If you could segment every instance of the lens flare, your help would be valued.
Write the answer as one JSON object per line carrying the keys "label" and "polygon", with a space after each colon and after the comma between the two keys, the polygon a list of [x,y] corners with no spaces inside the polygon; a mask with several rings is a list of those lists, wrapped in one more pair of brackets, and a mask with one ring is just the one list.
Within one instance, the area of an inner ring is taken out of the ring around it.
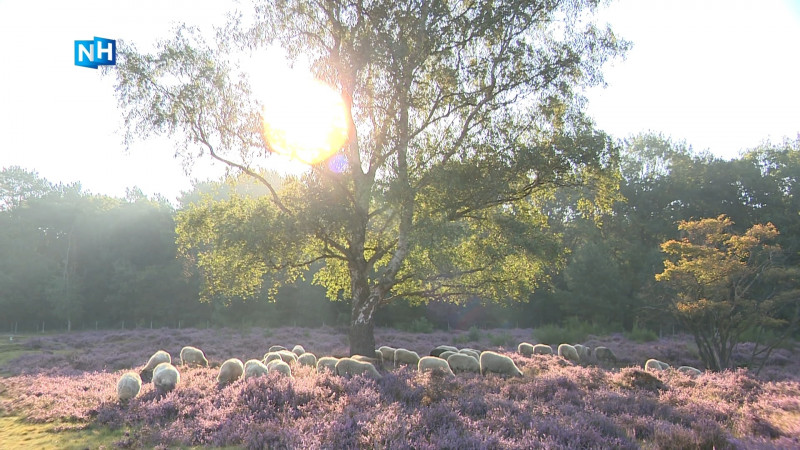
{"label": "lens flare", "polygon": [[327,84],[309,77],[295,77],[282,79],[280,84],[273,87],[262,111],[263,123],[263,137],[271,149],[290,158],[309,164],[316,164],[326,160],[342,148],[348,137],[348,124],[346,108],[340,94]]}

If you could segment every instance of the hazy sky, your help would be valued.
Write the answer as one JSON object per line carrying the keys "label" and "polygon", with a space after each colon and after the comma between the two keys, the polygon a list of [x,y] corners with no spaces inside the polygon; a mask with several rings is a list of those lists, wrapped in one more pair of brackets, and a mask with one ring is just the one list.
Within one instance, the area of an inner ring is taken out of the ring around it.
{"label": "hazy sky", "polygon": [[[690,0],[617,0],[601,12],[601,17],[621,36],[635,43],[625,60],[618,60],[606,69],[607,88],[590,90],[588,110],[600,127],[619,139],[646,130],[658,131],[724,157],[732,157],[768,138],[797,137],[800,127],[800,0],[716,1]],[[0,166],[18,165],[35,171],[52,182],[79,182],[90,192],[122,196],[127,187],[138,186],[147,194],[161,193],[171,200],[190,186],[191,178],[217,177],[224,169],[206,161],[195,166],[191,175],[186,175],[180,161],[173,158],[174,146],[162,139],[138,143],[126,155],[119,130],[121,121],[114,96],[111,77],[101,78],[100,71],[74,66],[73,41],[91,39],[95,36],[134,42],[140,50],[147,49],[157,38],[166,36],[173,22],[222,24],[224,12],[238,4],[224,1],[23,1],[0,0]]]}

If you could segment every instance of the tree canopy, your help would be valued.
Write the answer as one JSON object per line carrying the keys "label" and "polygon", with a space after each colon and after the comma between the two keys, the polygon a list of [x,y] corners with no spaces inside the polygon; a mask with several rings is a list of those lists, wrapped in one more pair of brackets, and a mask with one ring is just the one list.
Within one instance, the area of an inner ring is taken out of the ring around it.
{"label": "tree canopy", "polygon": [[[117,87],[130,139],[155,132],[177,136],[183,152],[194,157],[206,154],[261,180],[270,190],[269,201],[234,199],[226,206],[203,204],[180,220],[183,248],[196,252],[211,291],[251,294],[265,274],[279,271],[289,282],[314,261],[326,262],[316,278],[331,294],[352,300],[350,341],[353,354],[374,350],[373,317],[376,308],[400,296],[462,300],[477,295],[490,299],[521,298],[541,281],[545,267],[559,258],[535,198],[561,185],[594,185],[590,201],[613,192],[617,151],[610,138],[597,131],[581,111],[580,89],[602,82],[601,65],[610,58],[621,54],[628,45],[607,29],[597,28],[592,20],[597,1],[536,2],[517,0],[489,2],[444,1],[354,2],[295,0],[257,3],[253,12],[234,16],[210,44],[194,29],[180,26],[174,37],[161,41],[155,54],[140,53],[131,45],[120,46]],[[233,54],[258,54],[277,43],[294,59],[304,56],[311,61],[314,75],[340,92],[348,114],[349,136],[340,153],[341,166],[321,164],[279,188],[260,176],[259,163],[272,149],[261,139],[260,104]],[[256,241],[235,238],[230,221],[238,221],[241,227],[258,227],[262,232]],[[201,226],[203,235],[188,230]]]}
{"label": "tree canopy", "polygon": [[[684,235],[683,239],[666,241],[661,247],[668,257],[664,263],[664,271],[655,277],[659,281],[668,284],[674,294],[667,298],[670,312],[694,335],[701,357],[710,369],[719,370],[730,368],[732,351],[747,329],[755,328],[795,327],[797,323],[798,289],[796,285],[797,269],[782,266],[781,249],[774,242],[779,233],[772,223],[752,225],[744,234],[731,233],[733,222],[725,216],[682,222],[678,226]],[[787,307],[796,312],[790,323],[780,316]]]}

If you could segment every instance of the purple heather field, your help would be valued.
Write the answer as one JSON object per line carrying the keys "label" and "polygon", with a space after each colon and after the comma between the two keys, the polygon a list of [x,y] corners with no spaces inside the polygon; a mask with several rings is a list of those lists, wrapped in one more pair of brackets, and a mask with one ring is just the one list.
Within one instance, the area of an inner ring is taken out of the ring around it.
{"label": "purple heather field", "polygon": [[[387,329],[376,329],[377,344],[406,348],[425,355],[438,344],[498,351],[512,358],[525,375],[520,378],[460,374],[453,378],[437,374],[419,374],[415,369],[383,367],[381,380],[362,377],[345,378],[294,365],[292,379],[275,374],[217,387],[217,366],[227,358],[260,359],[271,345],[301,345],[318,356],[347,354],[346,333],[333,328],[311,329],[285,327],[276,329],[154,330],[82,332],[28,338],[22,341],[23,354],[0,368],[7,376],[0,379],[0,415],[19,415],[34,423],[55,423],[61,430],[105,427],[127,431],[117,445],[124,448],[169,448],[177,446],[234,446],[248,448],[412,448],[419,449],[644,448],[649,449],[800,448],[800,364],[790,350],[777,350],[758,376],[744,369],[690,377],[671,369],[654,375],[640,369],[649,357],[674,365],[700,366],[689,337],[679,335],[640,345],[617,335],[589,339],[584,345],[610,347],[620,359],[616,365],[571,364],[554,355],[526,357],[516,353],[516,342],[534,342],[531,330],[483,330],[477,342],[465,331],[416,334]],[[187,344],[204,349],[212,368],[179,368],[182,379],[175,390],[162,396],[146,383],[138,396],[124,405],[116,400],[116,383],[122,372],[141,369],[155,350],[167,350],[177,365],[180,349]],[[750,348],[745,344],[736,350],[742,358]],[[497,347],[499,335],[508,347]]]}

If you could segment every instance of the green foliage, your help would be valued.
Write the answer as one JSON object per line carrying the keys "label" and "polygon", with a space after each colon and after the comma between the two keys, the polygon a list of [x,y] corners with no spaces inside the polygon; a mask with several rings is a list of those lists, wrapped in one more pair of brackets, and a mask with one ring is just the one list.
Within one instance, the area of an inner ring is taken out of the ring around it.
{"label": "green foliage", "polygon": [[417,333],[431,333],[435,330],[433,324],[424,317],[420,317],[410,322],[409,324],[402,328],[406,331]]}
{"label": "green foliage", "polygon": [[467,334],[468,339],[471,341],[479,341],[481,338],[481,333],[479,329],[475,326],[471,326]]}
{"label": "green foliage", "polygon": [[490,334],[492,333],[487,333],[487,337],[491,345],[499,347],[509,347],[515,345],[513,338],[510,333],[504,331],[500,331],[497,335]]}
{"label": "green foliage", "polygon": [[[781,248],[774,243],[779,233],[771,223],[754,225],[742,234],[732,232],[733,222],[725,216],[714,218],[680,222],[679,228],[683,233],[682,239],[667,241],[661,245],[665,254],[664,271],[656,276],[656,280],[665,284],[673,293],[666,298],[668,311],[693,333],[703,361],[713,370],[723,370],[731,367],[731,353],[746,331],[752,327],[781,330],[784,336],[789,334],[797,324],[798,299],[797,268],[781,267]],[[780,316],[786,309],[795,311],[793,321],[788,321]]]}
{"label": "green foliage", "polygon": [[541,343],[552,345],[557,345],[563,343],[575,344],[584,342],[589,335],[595,335],[599,336],[605,334],[607,330],[596,325],[574,318],[567,319],[563,326],[552,324],[543,325],[534,329],[533,334],[534,339]]}
{"label": "green foliage", "polygon": [[638,343],[642,343],[655,341],[659,339],[658,334],[650,329],[640,327],[638,324],[635,324],[632,330],[623,334],[628,339]]}
{"label": "green foliage", "polygon": [[[358,2],[354,5],[300,0],[258,2],[248,19],[236,15],[210,44],[190,27],[181,26],[150,55],[129,46],[120,47],[116,91],[124,111],[127,141],[155,133],[174,137],[187,155],[206,154],[256,178],[267,187],[270,195],[260,198],[234,197],[220,203],[201,200],[177,219],[180,248],[202,271],[205,297],[224,296],[253,297],[294,280],[315,261],[325,261],[312,280],[325,287],[329,298],[351,300],[351,352],[364,353],[375,347],[371,333],[375,309],[395,298],[464,301],[475,296],[494,301],[523,298],[549,278],[548,269],[561,264],[562,248],[535,199],[562,185],[587,187],[577,204],[581,210],[608,209],[616,191],[617,146],[582,113],[579,89],[602,82],[601,65],[628,49],[628,44],[592,22],[593,0],[562,3],[503,0],[487,10],[481,2],[421,2],[405,4]],[[260,136],[260,100],[255,99],[246,74],[235,73],[236,58],[264,51],[277,43],[293,58],[308,54],[316,76],[339,89],[347,105],[350,137],[338,154],[347,162],[343,170],[332,170],[326,163],[313,166],[309,173],[278,185],[253,169],[271,148]],[[584,20],[570,20],[578,13]]]}
{"label": "green foliage", "polygon": [[482,338],[482,333],[480,329],[476,326],[471,326],[467,333],[462,335],[458,335],[453,338],[453,344],[462,344],[470,342],[479,342]]}

